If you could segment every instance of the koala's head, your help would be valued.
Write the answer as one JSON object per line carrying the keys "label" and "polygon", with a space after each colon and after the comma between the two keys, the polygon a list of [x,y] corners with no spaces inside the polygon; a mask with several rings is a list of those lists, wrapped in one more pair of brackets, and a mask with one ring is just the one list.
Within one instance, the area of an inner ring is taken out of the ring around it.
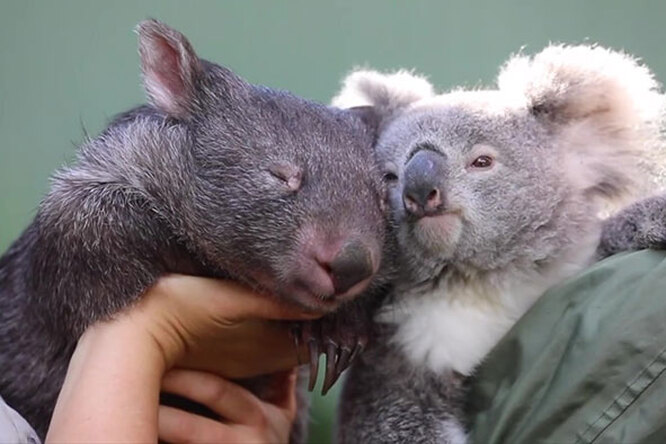
{"label": "koala's head", "polygon": [[363,71],[350,74],[334,103],[345,106],[374,105],[380,128],[377,150],[389,188],[391,207],[399,228],[398,236],[406,261],[422,278],[433,277],[447,262],[483,270],[497,269],[517,260],[533,263],[544,262],[594,228],[600,211],[626,198],[635,197],[648,178],[642,167],[658,144],[658,123],[662,99],[651,73],[628,56],[599,47],[583,46],[552,46],[533,57],[517,56],[508,61],[500,72],[497,89],[452,92],[438,96],[424,79],[404,73],[388,75]]}
{"label": "koala's head", "polygon": [[361,111],[340,110],[303,100],[288,93],[250,84],[221,66],[199,59],[183,35],[156,21],[145,21],[138,26],[140,53],[145,87],[151,105],[166,115],[186,133],[188,154],[195,182],[188,207],[191,214],[181,215],[188,221],[185,234],[206,262],[250,284],[283,296],[311,309],[326,311],[366,289],[383,265],[386,225],[382,203],[384,187],[374,156],[376,129]]}

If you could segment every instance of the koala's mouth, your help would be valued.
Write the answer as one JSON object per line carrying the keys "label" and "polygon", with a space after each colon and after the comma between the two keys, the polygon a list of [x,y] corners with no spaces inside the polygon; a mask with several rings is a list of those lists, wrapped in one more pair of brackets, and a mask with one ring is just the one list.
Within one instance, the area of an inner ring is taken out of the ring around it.
{"label": "koala's mouth", "polygon": [[456,244],[461,234],[463,221],[462,216],[460,211],[448,211],[436,216],[423,217],[411,225],[411,237],[420,245],[429,251],[439,253],[452,251]]}

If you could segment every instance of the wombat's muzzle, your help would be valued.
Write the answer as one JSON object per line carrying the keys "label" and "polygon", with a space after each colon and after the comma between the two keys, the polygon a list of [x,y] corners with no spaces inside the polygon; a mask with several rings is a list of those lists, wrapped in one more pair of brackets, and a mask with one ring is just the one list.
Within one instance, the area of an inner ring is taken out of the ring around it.
{"label": "wombat's muzzle", "polygon": [[371,277],[374,271],[374,268],[370,251],[367,247],[359,242],[345,245],[329,264],[320,264],[326,269],[328,269],[332,279],[336,294],[342,294],[346,292],[355,285]]}

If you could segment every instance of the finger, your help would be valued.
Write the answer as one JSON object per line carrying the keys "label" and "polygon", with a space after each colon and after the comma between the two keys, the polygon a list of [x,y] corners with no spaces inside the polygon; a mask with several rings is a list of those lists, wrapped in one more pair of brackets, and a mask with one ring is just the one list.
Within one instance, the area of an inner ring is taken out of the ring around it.
{"label": "finger", "polygon": [[244,286],[231,281],[182,275],[168,275],[161,278],[155,285],[168,294],[193,296],[199,298],[208,298],[224,318],[239,319],[252,318],[281,319],[314,319],[322,316],[310,312],[269,295],[256,293]]}
{"label": "finger", "polygon": [[241,435],[240,437],[238,427],[231,426],[212,419],[196,415],[192,413],[170,407],[160,405],[158,412],[158,435],[160,442],[231,442],[247,442]]}
{"label": "finger", "polygon": [[167,373],[162,382],[162,390],[171,393],[179,395],[204,405],[227,420],[235,423],[248,425],[261,424],[264,413],[262,403],[257,397],[244,388],[227,380],[212,374],[203,372],[177,369]]}
{"label": "finger", "polygon": [[293,369],[273,374],[270,381],[270,390],[267,391],[269,395],[264,398],[266,402],[271,404],[285,411],[289,414],[293,413],[295,417],[296,405],[296,388],[298,373],[298,368],[293,368]]}
{"label": "finger", "polygon": [[290,422],[293,422],[297,415],[298,407],[296,392],[297,388],[299,370],[295,367],[288,375],[285,385],[286,395],[283,401],[276,404],[279,407],[286,411]]}

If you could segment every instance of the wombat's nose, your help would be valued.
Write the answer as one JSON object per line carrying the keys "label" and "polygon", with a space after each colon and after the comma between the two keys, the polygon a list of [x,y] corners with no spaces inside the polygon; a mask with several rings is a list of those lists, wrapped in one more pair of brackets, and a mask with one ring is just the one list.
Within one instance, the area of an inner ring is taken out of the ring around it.
{"label": "wombat's nose", "polygon": [[334,289],[336,294],[342,294],[346,292],[355,285],[371,277],[374,273],[374,269],[371,252],[366,246],[359,242],[353,242],[346,245],[329,261],[325,261],[319,260],[319,264],[328,272],[333,282]]}
{"label": "wombat's nose", "polygon": [[409,160],[405,169],[405,179],[403,195],[404,207],[409,214],[416,217],[432,216],[440,214],[445,210],[444,187],[444,180],[446,169],[446,159],[444,155],[429,149],[422,149]]}

